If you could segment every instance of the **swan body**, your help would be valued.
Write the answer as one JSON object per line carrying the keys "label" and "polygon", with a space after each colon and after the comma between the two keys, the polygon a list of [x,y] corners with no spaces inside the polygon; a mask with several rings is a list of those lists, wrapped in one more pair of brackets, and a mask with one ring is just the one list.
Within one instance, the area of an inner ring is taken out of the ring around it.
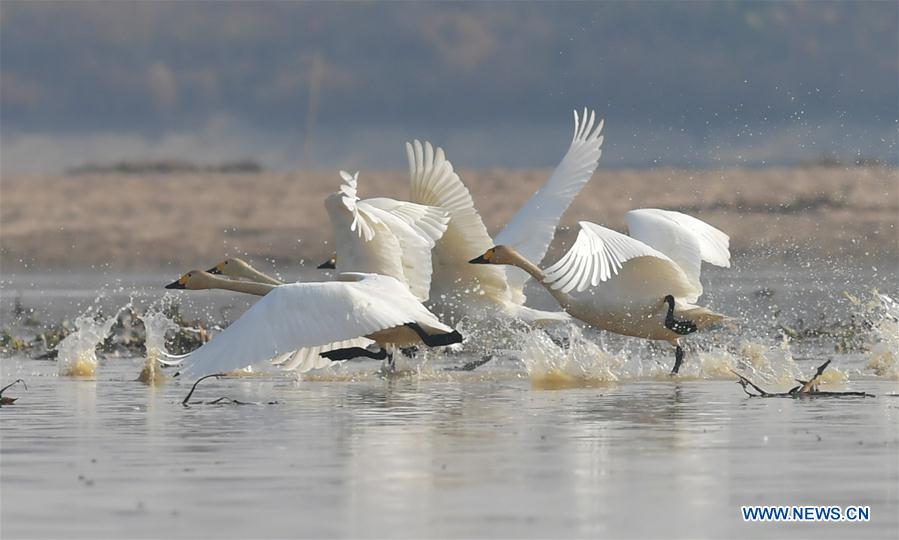
{"label": "swan body", "polygon": [[729,240],[726,234],[695,218],[681,213],[654,209],[642,209],[629,212],[626,217],[632,237],[586,221],[579,222],[581,229],[574,244],[559,261],[542,270],[510,246],[495,246],[470,262],[477,264],[514,265],[540,281],[568,314],[595,327],[623,335],[652,340],[663,340],[675,344],[677,360],[673,373],[677,372],[683,357],[678,339],[727,318],[694,303],[702,293],[698,272],[703,261],[725,267],[730,265]]}
{"label": "swan body", "polygon": [[358,173],[352,175],[342,170],[341,175],[344,182],[339,191],[326,199],[325,204],[332,226],[336,247],[335,265],[338,272],[351,272],[374,273],[392,277],[407,285],[412,294],[421,301],[429,297],[432,273],[431,250],[447,229],[449,217],[445,211],[436,207],[385,198],[361,199],[357,196],[357,185]]}
{"label": "swan body", "polygon": [[[430,307],[446,320],[455,321],[474,310],[490,310],[531,323],[570,320],[568,314],[533,309],[523,305],[526,299],[522,289],[529,276],[520,270],[486,266],[476,267],[466,263],[470,258],[495,244],[476,210],[470,193],[441,149],[416,140],[406,145],[410,173],[411,201],[439,207],[449,212],[450,222],[445,234],[435,245]],[[595,113],[585,111],[582,119],[575,111],[575,131],[569,149],[544,186],[534,194],[513,217],[497,238],[522,251],[535,260],[542,260],[551,241],[561,216],[594,172],[601,154],[602,136],[602,122],[595,124]]]}
{"label": "swan body", "polygon": [[[434,340],[444,344],[459,342],[463,338],[450,327],[442,323],[413,296],[405,285],[392,277],[366,273],[344,273],[338,276],[339,281],[288,284],[279,286],[223,279],[201,271],[191,271],[167,287],[197,289],[220,288],[264,296],[227,328],[205,344],[182,359],[182,374],[195,377],[238,369],[269,359],[275,359],[274,363],[299,350],[304,359],[332,350],[363,347],[373,341],[382,347],[393,346],[404,347]],[[326,366],[331,360],[319,358]]]}

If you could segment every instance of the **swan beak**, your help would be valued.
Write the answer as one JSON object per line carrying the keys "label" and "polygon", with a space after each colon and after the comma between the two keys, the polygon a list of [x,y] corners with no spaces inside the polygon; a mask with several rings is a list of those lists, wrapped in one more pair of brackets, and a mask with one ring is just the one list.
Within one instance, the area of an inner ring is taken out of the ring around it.
{"label": "swan beak", "polygon": [[336,259],[335,257],[331,257],[330,259],[321,264],[316,267],[319,269],[336,269]]}
{"label": "swan beak", "polygon": [[222,263],[219,263],[219,264],[215,266],[208,270],[206,271],[209,273],[214,275],[218,275],[222,274]]}
{"label": "swan beak", "polygon": [[182,276],[182,277],[175,281],[165,286],[166,289],[186,289],[186,276]]}
{"label": "swan beak", "polygon": [[477,257],[470,260],[469,263],[472,264],[491,264],[491,259],[493,255],[493,248],[489,249],[483,254]]}

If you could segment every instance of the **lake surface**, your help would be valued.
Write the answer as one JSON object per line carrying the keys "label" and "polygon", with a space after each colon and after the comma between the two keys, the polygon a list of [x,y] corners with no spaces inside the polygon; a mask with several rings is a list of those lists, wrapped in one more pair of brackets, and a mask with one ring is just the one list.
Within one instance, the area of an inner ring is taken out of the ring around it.
{"label": "lake surface", "polygon": [[[25,378],[29,389],[17,385],[3,394],[20,400],[0,410],[0,533],[4,538],[309,537],[735,537],[896,538],[899,533],[899,403],[896,365],[881,372],[871,369],[873,351],[835,353],[832,337],[784,342],[776,330],[779,321],[853,320],[859,316],[840,293],[846,288],[861,296],[871,285],[895,295],[896,276],[875,268],[862,282],[837,272],[708,272],[708,298],[713,308],[742,317],[742,323],[691,338],[682,377],[670,378],[671,350],[573,329],[566,347],[535,333],[515,335],[516,352],[506,351],[473,372],[445,371],[480,356],[475,352],[408,360],[399,376],[380,377],[377,363],[344,364],[303,378],[277,373],[203,381],[188,408],[180,405],[192,381],[170,380],[155,389],[134,381],[144,358],[103,357],[93,380],[59,376],[55,360],[0,358],[0,383]],[[16,295],[40,313],[72,317],[91,305],[108,306],[107,313],[132,298],[145,305],[162,292],[153,288],[178,276],[126,276],[98,282],[30,275],[31,282],[7,278],[0,290],[5,318]],[[872,519],[866,523],[744,523],[741,505],[870,505]],[[784,391],[826,359],[833,359],[825,390],[867,390],[874,398],[763,399],[746,397],[728,369],[742,369],[767,389]],[[233,317],[247,299],[215,293],[183,297],[188,308],[222,315],[222,305],[234,306]],[[223,395],[249,404],[207,404]],[[877,345],[899,355],[895,341]]]}
{"label": "lake surface", "polygon": [[[203,381],[189,409],[179,404],[190,385],[179,380],[154,389],[133,381],[143,360],[119,358],[103,360],[95,381],[58,377],[54,361],[3,359],[3,380],[24,377],[30,386],[7,391],[20,402],[0,409],[2,436],[2,532],[4,537],[380,537],[599,537],[712,536],[895,537],[899,527],[899,407],[898,382],[865,376],[839,386],[877,393],[877,398],[749,399],[732,380],[653,377],[558,390],[539,390],[509,362],[470,373],[444,372],[441,365],[424,365],[423,371],[388,380],[374,375],[372,365],[299,382],[280,375]],[[743,523],[739,506],[749,504],[871,505],[869,523],[775,524]],[[253,404],[202,404],[222,395]]]}

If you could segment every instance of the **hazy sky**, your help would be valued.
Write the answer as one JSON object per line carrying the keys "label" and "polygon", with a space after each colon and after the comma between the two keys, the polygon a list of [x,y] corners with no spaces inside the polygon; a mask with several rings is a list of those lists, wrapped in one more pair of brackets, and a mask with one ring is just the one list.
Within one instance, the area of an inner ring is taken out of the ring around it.
{"label": "hazy sky", "polygon": [[403,142],[416,137],[442,145],[458,167],[553,166],[569,143],[572,108],[593,107],[607,120],[603,166],[715,166],[793,163],[827,154],[849,159],[857,154],[895,161],[899,110],[899,5],[895,2],[640,2],[560,3],[74,2],[29,2],[5,0],[0,8],[0,161],[4,172],[60,170],[87,162],[139,159],[182,158],[205,162],[253,158],[272,168],[390,168],[404,166]]}

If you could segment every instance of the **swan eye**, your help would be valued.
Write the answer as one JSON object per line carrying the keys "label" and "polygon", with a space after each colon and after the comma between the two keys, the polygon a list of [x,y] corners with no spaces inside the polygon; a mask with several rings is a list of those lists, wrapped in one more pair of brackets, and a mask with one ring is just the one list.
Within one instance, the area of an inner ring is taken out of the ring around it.
{"label": "swan eye", "polygon": [[491,248],[484,253],[483,257],[486,261],[490,261],[494,254],[494,248]]}

